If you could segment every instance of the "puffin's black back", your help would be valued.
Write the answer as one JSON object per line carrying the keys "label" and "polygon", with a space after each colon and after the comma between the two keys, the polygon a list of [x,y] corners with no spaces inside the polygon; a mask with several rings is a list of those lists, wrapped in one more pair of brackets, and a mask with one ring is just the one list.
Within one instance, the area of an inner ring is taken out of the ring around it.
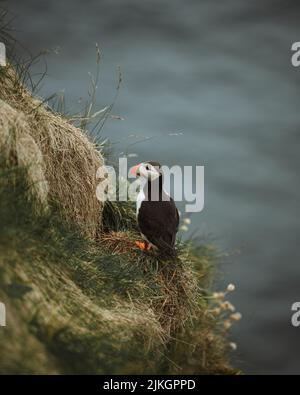
{"label": "puffin's black back", "polygon": [[[146,199],[142,203],[138,213],[138,223],[141,233],[145,235],[149,242],[150,242],[158,248],[162,254],[173,256],[175,255],[175,251],[174,247],[179,223],[179,217],[177,208],[172,198],[165,194],[162,187],[163,181],[163,177],[161,173],[160,177],[153,181],[148,181],[144,188],[144,191]],[[151,166],[160,166],[158,162],[151,162]]]}

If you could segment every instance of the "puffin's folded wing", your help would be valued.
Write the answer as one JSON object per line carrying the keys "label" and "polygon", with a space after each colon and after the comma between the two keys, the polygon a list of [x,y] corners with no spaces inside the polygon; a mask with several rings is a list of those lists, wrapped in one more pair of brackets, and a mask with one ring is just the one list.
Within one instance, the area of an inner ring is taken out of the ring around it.
{"label": "puffin's folded wing", "polygon": [[152,244],[162,251],[173,250],[179,221],[178,212],[173,200],[169,201],[144,201],[141,206],[138,216],[138,224],[141,232],[148,240]]}

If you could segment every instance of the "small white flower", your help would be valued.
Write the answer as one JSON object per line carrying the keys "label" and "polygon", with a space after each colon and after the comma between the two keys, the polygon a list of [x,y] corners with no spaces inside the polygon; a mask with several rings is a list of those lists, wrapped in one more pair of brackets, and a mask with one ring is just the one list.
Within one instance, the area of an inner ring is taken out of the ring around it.
{"label": "small white flower", "polygon": [[231,285],[230,283],[227,287],[227,291],[229,292],[233,292],[235,289],[235,285],[231,283]]}
{"label": "small white flower", "polygon": [[181,231],[188,231],[188,227],[186,225],[182,225],[180,228]]}
{"label": "small white flower", "polygon": [[237,350],[237,344],[233,342],[229,342],[231,343],[229,344],[232,350],[235,351]]}
{"label": "small white flower", "polygon": [[235,313],[230,315],[231,320],[236,321],[237,321],[241,320],[242,316],[241,313],[237,312]]}
{"label": "small white flower", "polygon": [[225,301],[221,304],[221,308],[224,310],[228,310],[232,312],[236,311],[235,310],[235,306],[234,308],[233,304],[228,301]]}
{"label": "small white flower", "polygon": [[213,314],[215,315],[219,315],[221,313],[221,309],[219,308],[214,308],[212,311]]}
{"label": "small white flower", "polygon": [[226,295],[222,292],[214,292],[212,296],[214,297],[212,298],[219,299],[223,299],[225,296]]}
{"label": "small white flower", "polygon": [[184,224],[188,225],[191,224],[191,219],[190,218],[186,218],[183,220]]}
{"label": "small white flower", "polygon": [[227,330],[230,329],[231,325],[232,327],[232,323],[228,320],[224,321],[224,325],[223,323],[225,329]]}

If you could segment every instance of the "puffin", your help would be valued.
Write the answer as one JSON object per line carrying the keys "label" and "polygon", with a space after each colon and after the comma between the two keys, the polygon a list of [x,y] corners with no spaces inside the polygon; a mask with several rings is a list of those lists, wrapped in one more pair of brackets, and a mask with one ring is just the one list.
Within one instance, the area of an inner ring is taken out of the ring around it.
{"label": "puffin", "polygon": [[149,250],[152,248],[163,255],[172,257],[176,255],[175,247],[176,235],[178,231],[179,221],[179,214],[174,201],[164,189],[163,184],[163,174],[161,166],[159,162],[152,161],[148,161],[139,164],[131,168],[131,173],[140,179],[140,190],[137,196],[136,205],[136,214],[138,227],[144,242],[136,242],[137,246],[143,250]]}

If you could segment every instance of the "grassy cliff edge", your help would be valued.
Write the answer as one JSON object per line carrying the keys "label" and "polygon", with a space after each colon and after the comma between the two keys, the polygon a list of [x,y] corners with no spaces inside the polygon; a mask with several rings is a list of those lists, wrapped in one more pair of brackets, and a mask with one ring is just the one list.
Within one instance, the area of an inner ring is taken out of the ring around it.
{"label": "grassy cliff edge", "polygon": [[229,345],[227,328],[230,324],[230,309],[224,308],[224,294],[214,297],[210,290],[213,270],[219,256],[211,245],[194,246],[190,243],[178,242],[179,259],[174,262],[162,261],[149,253],[139,251],[133,242],[138,238],[133,207],[127,203],[108,203],[103,206],[96,199],[96,170],[104,161],[101,154],[84,133],[28,92],[13,69],[9,66],[0,70],[0,289],[0,301],[6,304],[7,326],[0,329],[0,373],[64,373],[119,374],[168,373],[191,374],[237,374],[228,361]]}

